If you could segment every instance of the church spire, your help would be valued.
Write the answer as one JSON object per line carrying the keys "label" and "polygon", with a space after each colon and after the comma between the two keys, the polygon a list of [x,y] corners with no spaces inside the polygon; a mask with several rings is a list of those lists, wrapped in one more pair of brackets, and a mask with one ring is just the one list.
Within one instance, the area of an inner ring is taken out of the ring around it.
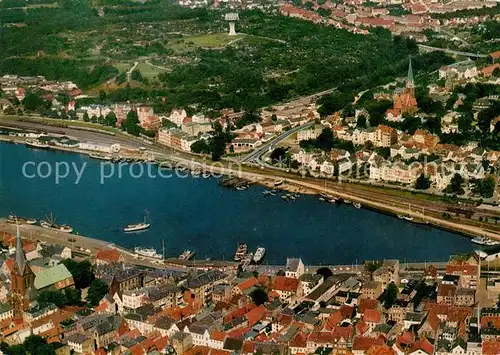
{"label": "church spire", "polygon": [[19,226],[17,223],[17,233],[16,248],[16,252],[15,261],[19,269],[21,276],[24,272],[25,267],[26,263],[26,260],[24,252],[20,235]]}
{"label": "church spire", "polygon": [[414,88],[414,77],[412,65],[411,56],[409,56],[409,65],[408,74],[407,83],[407,87],[412,88]]}

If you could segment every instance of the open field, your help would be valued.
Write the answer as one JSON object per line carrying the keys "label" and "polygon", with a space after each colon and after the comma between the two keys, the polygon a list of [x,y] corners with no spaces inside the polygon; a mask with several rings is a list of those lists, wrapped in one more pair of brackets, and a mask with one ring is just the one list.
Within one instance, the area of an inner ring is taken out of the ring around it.
{"label": "open field", "polygon": [[213,33],[209,34],[205,34],[184,36],[181,38],[173,41],[169,43],[169,47],[177,53],[181,53],[190,51],[195,49],[198,47],[207,48],[207,49],[224,47],[228,45],[235,40],[239,40],[247,36],[244,34],[239,34],[235,36],[230,36],[226,33]]}
{"label": "open field", "polygon": [[117,62],[119,63],[114,64],[114,68],[115,67],[121,72],[126,72],[131,68],[133,64],[128,62]]}
{"label": "open field", "polygon": [[151,79],[155,78],[159,74],[166,71],[162,69],[157,67],[151,66],[151,65],[147,63],[142,62],[137,65],[135,69],[139,70],[141,72],[142,76]]}
{"label": "open field", "polygon": [[191,42],[198,46],[203,47],[222,47],[227,45],[231,42],[235,40],[244,36],[244,34],[239,34],[235,36],[230,36],[226,33],[215,33],[213,34],[208,34],[189,36],[183,37],[184,42],[188,43]]}

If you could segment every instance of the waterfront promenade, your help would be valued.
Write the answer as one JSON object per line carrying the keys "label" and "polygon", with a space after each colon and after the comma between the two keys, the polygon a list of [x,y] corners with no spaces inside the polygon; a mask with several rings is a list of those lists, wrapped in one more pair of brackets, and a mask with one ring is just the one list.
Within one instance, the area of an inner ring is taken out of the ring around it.
{"label": "waterfront promenade", "polygon": [[[122,254],[125,263],[152,268],[177,268],[182,269],[194,267],[199,269],[222,268],[226,268],[235,270],[238,264],[232,261],[206,260],[199,260],[183,261],[173,258],[167,259],[163,262],[153,258],[143,257],[138,258],[134,256],[134,253],[120,246],[101,240],[78,235],[51,230],[34,225],[20,225],[20,233],[23,239],[45,243],[62,245],[71,248],[76,259],[91,259],[95,258],[97,250],[110,249],[116,249]],[[306,272],[315,273],[317,269],[325,267],[329,268],[334,274],[349,274],[358,275],[365,269],[361,259],[355,263],[339,265],[332,264],[318,265],[306,265]],[[445,269],[446,265],[446,261],[438,261],[416,262],[407,263],[402,260],[400,266],[401,272],[410,273],[413,271],[421,271],[431,264],[439,270]],[[280,264],[276,265],[266,264],[249,266],[246,270],[256,271],[263,274],[275,275],[279,271],[285,269],[285,265]],[[5,232],[15,235],[16,231],[16,225],[8,223],[3,219],[0,219],[0,232]]]}

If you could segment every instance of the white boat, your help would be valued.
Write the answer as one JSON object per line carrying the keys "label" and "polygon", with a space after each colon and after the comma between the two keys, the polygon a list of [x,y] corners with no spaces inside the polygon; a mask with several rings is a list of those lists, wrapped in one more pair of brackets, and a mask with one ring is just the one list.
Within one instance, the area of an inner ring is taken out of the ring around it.
{"label": "white boat", "polygon": [[154,258],[158,259],[162,259],[162,257],[161,255],[157,253],[156,249],[152,248],[135,247],[134,250],[134,252],[138,255]]}
{"label": "white boat", "polygon": [[200,176],[201,174],[201,170],[196,169],[196,170],[191,171],[191,176],[196,177]]}
{"label": "white boat", "polygon": [[54,214],[50,214],[50,216],[46,216],[46,219],[41,221],[40,223],[41,227],[54,230],[56,231],[60,231],[66,233],[71,233],[73,232],[73,228],[69,225],[64,224],[60,225],[56,224],[56,218],[52,215]]}
{"label": "white boat", "polygon": [[132,232],[144,230],[149,228],[151,224],[147,223],[142,222],[135,224],[131,224],[127,225],[124,229],[124,232]]}
{"label": "white boat", "polygon": [[257,263],[261,262],[264,257],[265,253],[266,253],[266,249],[263,247],[258,247],[253,257],[253,261],[256,263]]}
{"label": "white boat", "polygon": [[144,221],[139,223],[134,224],[130,224],[128,225],[124,228],[124,232],[134,232],[143,230],[148,229],[151,225],[148,221],[148,213],[147,211],[145,212]]}
{"label": "white boat", "polygon": [[344,203],[349,204],[353,203],[349,200],[345,199],[344,202]]}
{"label": "white boat", "polygon": [[110,161],[114,158],[112,156],[108,155],[104,155],[96,153],[90,153],[89,156],[91,158],[101,160]]}
{"label": "white boat", "polygon": [[274,184],[274,186],[279,186],[283,184],[285,182],[282,180],[278,180],[280,181],[276,181]]}
{"label": "white boat", "polygon": [[195,256],[195,252],[194,251],[186,250],[177,258],[180,260],[189,260],[191,259]]}
{"label": "white boat", "polygon": [[359,203],[354,203],[353,206],[358,209],[361,209],[362,205]]}
{"label": "white boat", "polygon": [[73,228],[71,226],[67,225],[60,225],[62,226],[58,226],[60,231],[67,233],[71,233],[73,232]]}
{"label": "white boat", "polygon": [[44,149],[49,147],[49,145],[38,140],[33,140],[27,139],[29,140],[26,140],[25,144],[30,147]]}
{"label": "white boat", "polygon": [[16,223],[22,224],[26,224],[33,225],[37,223],[37,220],[33,218],[27,218],[14,215],[12,215],[12,214],[8,216],[6,222],[9,223],[18,224]]}
{"label": "white boat", "polygon": [[402,220],[403,219],[407,221],[413,221],[414,218],[409,216],[402,216]]}
{"label": "white boat", "polygon": [[208,172],[204,172],[202,176],[203,176],[204,179],[210,178],[211,176],[212,175]]}
{"label": "white boat", "polygon": [[241,185],[243,186],[238,186],[237,185],[236,190],[241,191],[243,191],[247,189],[249,187],[246,185]]}
{"label": "white boat", "polygon": [[472,239],[471,242],[478,245],[487,246],[493,246],[500,245],[500,243],[499,241],[495,241],[485,237],[476,237]]}

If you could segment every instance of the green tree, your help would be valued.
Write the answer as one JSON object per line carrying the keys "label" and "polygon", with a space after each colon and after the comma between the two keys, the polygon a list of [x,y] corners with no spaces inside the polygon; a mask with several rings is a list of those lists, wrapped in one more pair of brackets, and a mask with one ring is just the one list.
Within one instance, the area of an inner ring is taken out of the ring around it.
{"label": "green tree", "polygon": [[259,306],[266,303],[268,300],[268,295],[265,289],[261,287],[256,287],[250,294],[250,296],[255,305]]}
{"label": "green tree", "polygon": [[199,154],[210,154],[210,147],[207,142],[206,140],[202,139],[194,142],[191,146],[191,152]]}
{"label": "green tree", "polygon": [[67,302],[67,305],[79,305],[81,302],[81,290],[70,287],[64,289],[64,294],[66,298]]}
{"label": "green tree", "polygon": [[465,181],[461,175],[457,173],[455,173],[455,174],[452,178],[449,185],[446,187],[445,192],[453,194],[462,195],[464,194],[464,190],[462,186]]}
{"label": "green tree", "polygon": [[66,259],[61,262],[66,266],[66,267],[73,277],[74,282],[77,289],[83,289],[89,287],[95,278],[94,270],[92,264],[88,260],[84,260],[80,262],[78,262],[73,259]]}
{"label": "green tree", "polygon": [[478,194],[485,198],[490,198],[493,196],[495,189],[496,184],[494,176],[489,176],[484,179],[480,180],[475,180],[473,183],[473,192]]}
{"label": "green tree", "polygon": [[97,306],[101,300],[108,292],[108,288],[107,284],[103,281],[99,279],[95,279],[90,286],[87,296],[87,302],[92,306]]}
{"label": "green tree", "polygon": [[399,291],[398,287],[392,282],[387,286],[387,287],[384,294],[384,304],[385,308],[390,308],[395,302],[397,298],[397,295]]}
{"label": "green tree", "polygon": [[23,105],[25,109],[26,110],[30,111],[34,111],[39,108],[40,105],[41,107],[42,101],[38,95],[32,92],[28,92],[23,100]]}
{"label": "green tree", "polygon": [[326,267],[322,267],[316,270],[316,274],[323,276],[323,279],[327,279],[329,277],[333,276],[333,272],[328,268]]}
{"label": "green tree", "polygon": [[367,124],[367,120],[365,116],[364,115],[360,115],[357,120],[356,126],[360,128],[366,128]]}
{"label": "green tree", "polygon": [[85,122],[89,122],[90,120],[89,116],[87,112],[84,112],[83,117],[83,121]]}
{"label": "green tree", "polygon": [[139,124],[140,122],[138,118],[137,111],[133,110],[128,113],[126,118],[122,124],[122,129],[126,131],[128,133],[137,136],[141,133],[142,129]]}
{"label": "green tree", "polygon": [[431,185],[430,180],[428,177],[427,178],[423,172],[417,179],[415,183],[415,189],[420,190],[427,190]]}
{"label": "green tree", "polygon": [[105,118],[104,124],[108,126],[115,127],[116,125],[117,120],[116,116],[114,112],[111,112],[107,114]]}
{"label": "green tree", "polygon": [[39,293],[37,297],[37,301],[38,303],[41,307],[45,307],[49,305],[50,304],[54,304],[58,307],[61,307],[67,304],[67,300],[65,295],[62,291],[58,290],[44,290]]}
{"label": "green tree", "polygon": [[143,79],[142,73],[138,69],[134,69],[131,74],[131,79],[137,81],[142,81]]}

